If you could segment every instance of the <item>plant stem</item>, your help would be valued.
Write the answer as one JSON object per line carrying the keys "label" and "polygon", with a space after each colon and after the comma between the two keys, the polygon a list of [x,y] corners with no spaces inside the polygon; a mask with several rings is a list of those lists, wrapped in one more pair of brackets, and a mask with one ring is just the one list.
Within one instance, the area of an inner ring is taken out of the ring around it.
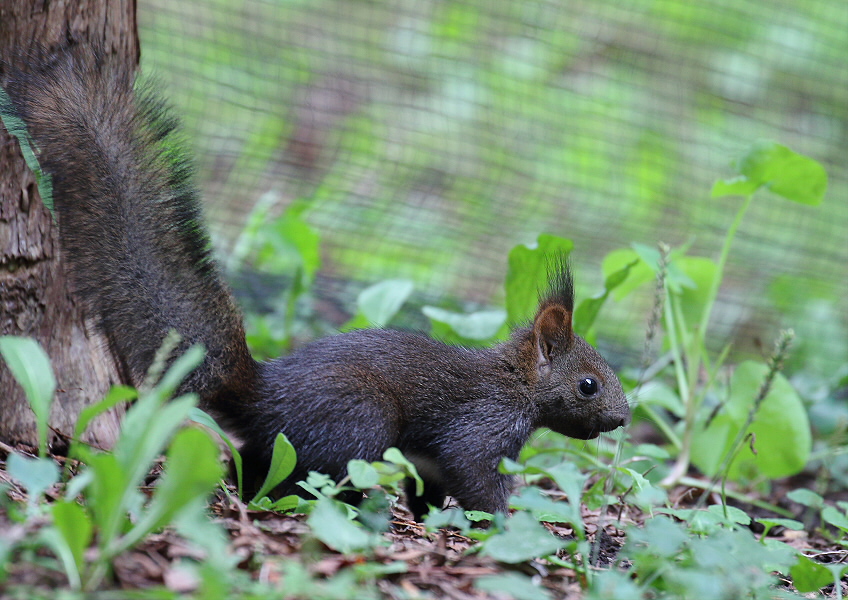
{"label": "plant stem", "polygon": [[[727,490],[727,497],[754,506],[771,511],[786,518],[795,518],[795,516],[791,511],[758,499],[752,498],[741,492],[733,490]],[[707,492],[714,489],[714,482],[707,482],[687,476],[680,477],[679,484],[703,490]]]}
{"label": "plant stem", "polygon": [[679,447],[680,451],[672,468],[659,484],[664,487],[671,487],[687,472],[690,459],[690,453],[694,424],[697,413],[692,391],[691,382],[687,379],[687,375],[684,365],[684,351],[679,338],[685,328],[685,324],[675,317],[674,296],[669,291],[665,304],[665,319],[671,345],[671,350],[674,357],[674,367],[681,399],[685,406],[684,427],[682,439]]}
{"label": "plant stem", "polygon": [[[717,298],[730,250],[737,231],[754,196],[747,194],[726,235],[717,264],[716,274],[710,286],[699,326],[692,337],[680,343],[686,332],[686,324],[679,310],[666,310],[666,322],[672,347],[675,357],[675,369],[680,390],[680,396],[686,407],[685,423],[680,454],[670,472],[661,482],[662,486],[669,487],[677,483],[688,471],[691,453],[691,447],[700,401],[695,391],[703,356],[706,351],[705,339],[710,317]],[[669,293],[666,303],[667,307],[673,304],[674,296]],[[684,353],[686,360],[685,375],[683,368]]]}
{"label": "plant stem", "polygon": [[731,225],[726,236],[717,264],[716,274],[709,291],[704,311],[699,325],[698,332],[702,339],[705,339],[705,334],[714,304],[716,300],[721,283],[723,279],[723,273],[731,247],[737,231],[753,199],[753,195],[749,194],[744,200]]}

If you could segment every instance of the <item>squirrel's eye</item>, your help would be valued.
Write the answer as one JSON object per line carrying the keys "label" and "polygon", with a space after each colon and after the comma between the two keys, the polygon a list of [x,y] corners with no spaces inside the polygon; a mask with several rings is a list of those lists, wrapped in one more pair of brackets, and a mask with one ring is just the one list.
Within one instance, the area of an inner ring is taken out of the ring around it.
{"label": "squirrel's eye", "polygon": [[589,397],[593,396],[598,393],[599,389],[599,385],[597,381],[590,377],[586,377],[579,382],[578,387],[580,393],[584,396]]}

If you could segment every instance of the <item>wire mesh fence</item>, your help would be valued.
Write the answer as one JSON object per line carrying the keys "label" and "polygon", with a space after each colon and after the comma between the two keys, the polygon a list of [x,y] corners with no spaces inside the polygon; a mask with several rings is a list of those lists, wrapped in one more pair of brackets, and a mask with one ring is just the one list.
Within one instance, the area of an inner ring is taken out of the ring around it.
{"label": "wire mesh fence", "polygon": [[[601,283],[599,264],[607,252],[635,243],[692,244],[690,253],[715,257],[739,201],[709,198],[713,181],[729,174],[728,164],[758,139],[772,139],[823,162],[831,178],[827,198],[821,207],[800,206],[766,194],[757,199],[737,238],[713,326],[721,344],[731,335],[754,351],[758,340],[769,344],[779,326],[794,325],[819,358],[822,371],[848,362],[848,114],[848,8],[843,0],[778,1],[762,0],[491,1],[475,0],[309,1],[141,0],[138,7],[144,71],[159,78],[181,114],[196,154],[209,217],[224,253],[260,198],[284,207],[297,198],[309,202],[306,218],[321,233],[325,270],[364,282],[399,276],[414,278],[420,290],[482,304],[498,302],[508,249],[545,231],[575,240],[579,293],[594,293]],[[624,347],[637,348],[651,298],[640,307],[611,307],[599,330]]]}

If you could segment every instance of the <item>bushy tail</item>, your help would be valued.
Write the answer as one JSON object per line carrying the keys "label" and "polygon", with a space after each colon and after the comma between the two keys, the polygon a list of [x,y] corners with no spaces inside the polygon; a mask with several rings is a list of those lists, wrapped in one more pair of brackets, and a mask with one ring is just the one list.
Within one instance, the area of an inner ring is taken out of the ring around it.
{"label": "bushy tail", "polygon": [[38,149],[40,165],[53,178],[53,192],[65,262],[70,266],[74,289],[108,337],[131,382],[139,385],[164,337],[172,328],[182,336],[181,351],[196,342],[205,345],[207,358],[180,390],[200,393],[203,407],[223,410],[228,403],[250,395],[256,368],[246,346],[241,316],[211,257],[209,240],[202,223],[196,191],[191,182],[192,169],[175,135],[176,122],[159,98],[149,89],[134,90],[134,77],[128,68],[97,50],[76,46],[46,57],[33,59],[25,71],[13,74],[7,90]]}

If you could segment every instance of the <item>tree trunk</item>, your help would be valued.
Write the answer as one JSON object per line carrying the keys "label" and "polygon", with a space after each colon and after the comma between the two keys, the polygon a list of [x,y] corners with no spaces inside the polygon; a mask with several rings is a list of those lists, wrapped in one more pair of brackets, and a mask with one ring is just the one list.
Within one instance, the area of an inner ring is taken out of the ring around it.
{"label": "tree trunk", "polygon": [[[16,140],[0,126],[0,335],[28,336],[37,340],[49,355],[58,386],[51,417],[51,443],[61,449],[70,435],[80,410],[103,398],[110,386],[121,381],[116,359],[112,356],[106,339],[91,327],[81,306],[72,295],[64,269],[57,228],[39,196],[34,177],[23,160]],[[135,0],[107,0],[96,2],[33,0],[0,0],[0,86],[6,82],[11,68],[18,66],[28,50],[36,46],[49,50],[72,41],[81,44],[96,42],[135,69],[138,65],[139,53]],[[0,359],[0,442],[33,444],[37,442],[35,419],[20,387]],[[91,424],[85,440],[96,445],[109,446],[116,436],[122,409],[116,409]]]}

